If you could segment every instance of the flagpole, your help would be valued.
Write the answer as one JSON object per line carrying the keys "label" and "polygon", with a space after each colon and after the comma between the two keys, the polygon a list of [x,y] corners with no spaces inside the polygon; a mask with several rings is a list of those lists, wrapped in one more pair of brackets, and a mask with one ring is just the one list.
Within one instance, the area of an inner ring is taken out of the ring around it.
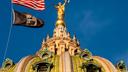
{"label": "flagpole", "polygon": [[10,25],[11,23],[9,30],[8,38],[7,39],[6,45],[3,57],[3,61],[2,64],[6,58],[7,53],[9,45],[11,35],[13,23],[12,18],[13,20],[13,14],[12,16],[13,8],[12,0],[11,1],[11,18]]}

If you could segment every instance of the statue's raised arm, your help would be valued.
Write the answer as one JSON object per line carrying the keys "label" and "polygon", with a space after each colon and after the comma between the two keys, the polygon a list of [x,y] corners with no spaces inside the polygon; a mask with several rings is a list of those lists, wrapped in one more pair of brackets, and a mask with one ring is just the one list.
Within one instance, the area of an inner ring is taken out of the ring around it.
{"label": "statue's raised arm", "polygon": [[64,0],[64,2],[63,6],[65,6],[67,2],[67,0]]}

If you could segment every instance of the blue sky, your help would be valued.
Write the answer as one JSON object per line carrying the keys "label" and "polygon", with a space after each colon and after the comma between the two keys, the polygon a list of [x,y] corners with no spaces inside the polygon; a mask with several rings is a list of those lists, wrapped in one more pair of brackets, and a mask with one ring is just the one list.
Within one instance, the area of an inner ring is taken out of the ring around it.
{"label": "blue sky", "polygon": [[[87,48],[94,54],[92,55],[97,55],[106,58],[115,64],[120,60],[124,60],[127,64],[128,66],[128,1],[126,0],[70,0],[70,3],[67,5],[66,10],[66,14],[65,18],[67,29],[71,34],[72,37],[74,33],[78,37],[76,38],[80,41],[80,45],[82,49]],[[11,58],[14,62],[18,62],[21,58],[26,56],[29,55],[34,55],[36,51],[40,50],[42,39],[46,38],[47,32],[51,37],[53,31],[56,19],[56,11],[54,7],[56,3],[62,0],[46,0],[46,9],[43,11],[36,11],[20,6],[14,5],[14,9],[21,12],[26,12],[34,15],[39,18],[44,19],[45,23],[44,27],[40,28],[31,28],[19,26],[13,26],[12,29],[10,38],[9,42],[9,46],[8,48],[6,58]],[[1,9],[0,14],[0,63],[1,65],[3,59],[4,53],[6,47],[7,39],[9,31],[9,28],[11,24],[11,4],[8,0],[6,1],[4,0],[0,5]]]}

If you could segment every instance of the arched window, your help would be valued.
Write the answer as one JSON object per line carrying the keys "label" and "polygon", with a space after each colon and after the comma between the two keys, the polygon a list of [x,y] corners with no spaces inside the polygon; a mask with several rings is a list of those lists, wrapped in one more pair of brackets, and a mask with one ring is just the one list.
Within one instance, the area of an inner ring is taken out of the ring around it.
{"label": "arched window", "polygon": [[36,65],[32,68],[35,70],[37,71],[35,72],[50,72],[50,71],[53,66],[52,64],[44,62],[42,62],[35,64]]}
{"label": "arched window", "polygon": [[65,48],[65,51],[68,51],[68,48]]}
{"label": "arched window", "polygon": [[56,47],[55,50],[55,54],[57,54],[58,49]]}
{"label": "arched window", "polygon": [[84,70],[84,72],[102,72],[102,71],[100,67],[92,63],[88,64],[85,65],[85,63],[82,67]]}
{"label": "arched window", "polygon": [[92,64],[88,64],[86,67],[86,69],[87,71],[85,72],[101,72],[101,68],[100,68],[96,65]]}

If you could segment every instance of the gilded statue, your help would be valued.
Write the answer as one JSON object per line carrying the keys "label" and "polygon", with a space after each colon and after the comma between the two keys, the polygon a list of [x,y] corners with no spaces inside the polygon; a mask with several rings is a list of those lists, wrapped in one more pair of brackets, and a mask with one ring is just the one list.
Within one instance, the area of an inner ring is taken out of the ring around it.
{"label": "gilded statue", "polygon": [[65,10],[65,6],[67,2],[67,0],[64,0],[64,1],[63,5],[60,1],[55,7],[57,10],[58,18],[57,16],[56,26],[60,25],[65,26],[64,18]]}
{"label": "gilded statue", "polygon": [[65,10],[65,7],[67,0],[64,0],[66,1],[62,4],[60,1],[57,6],[55,6],[57,10],[58,14],[58,19],[63,19]]}

